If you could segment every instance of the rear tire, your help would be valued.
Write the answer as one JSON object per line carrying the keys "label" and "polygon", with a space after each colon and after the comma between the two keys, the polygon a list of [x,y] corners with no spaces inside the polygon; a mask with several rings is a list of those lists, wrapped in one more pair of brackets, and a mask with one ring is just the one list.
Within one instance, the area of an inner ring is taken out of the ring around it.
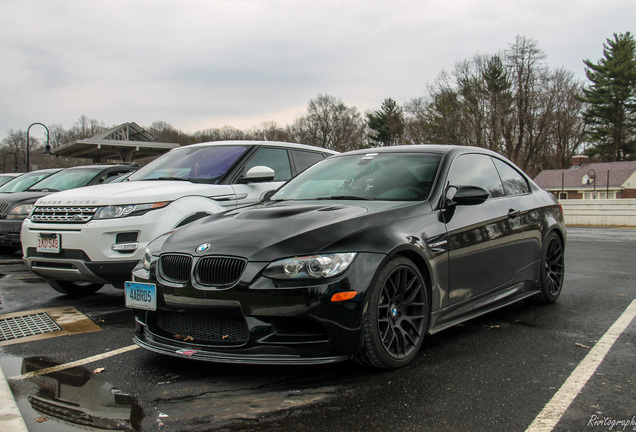
{"label": "rear tire", "polygon": [[540,304],[548,304],[556,302],[561,293],[563,285],[565,264],[564,263],[564,250],[563,243],[559,235],[554,232],[550,232],[544,241],[542,259],[540,273],[540,292],[529,299],[533,302]]}
{"label": "rear tire", "polygon": [[102,284],[87,282],[53,280],[47,280],[48,284],[57,292],[74,297],[81,297],[93,294],[103,287],[104,285]]}
{"label": "rear tire", "polygon": [[359,364],[385,369],[395,369],[406,365],[415,358],[423,342],[428,323],[428,297],[425,282],[420,272],[413,262],[403,257],[398,257],[389,261],[381,270],[368,292],[369,298],[368,308],[363,318],[362,326],[363,336],[363,347],[354,358]]}

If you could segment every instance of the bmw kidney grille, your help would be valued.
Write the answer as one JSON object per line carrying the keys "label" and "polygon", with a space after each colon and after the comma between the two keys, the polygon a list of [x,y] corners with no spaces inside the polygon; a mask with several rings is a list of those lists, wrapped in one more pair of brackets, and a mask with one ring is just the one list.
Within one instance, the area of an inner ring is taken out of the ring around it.
{"label": "bmw kidney grille", "polygon": [[[171,282],[184,284],[189,282],[192,273],[197,283],[204,286],[229,286],[234,284],[238,281],[246,266],[246,261],[242,259],[227,257],[203,257],[195,261],[192,256],[176,254],[167,254],[161,256],[159,260],[159,271],[161,276],[165,279]],[[194,273],[192,270],[194,264]]]}

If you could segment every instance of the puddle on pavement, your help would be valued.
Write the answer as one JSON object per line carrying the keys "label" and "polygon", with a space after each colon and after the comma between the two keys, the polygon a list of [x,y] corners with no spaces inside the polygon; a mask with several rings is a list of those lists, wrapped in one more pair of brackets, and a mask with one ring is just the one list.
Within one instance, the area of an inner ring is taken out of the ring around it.
{"label": "puddle on pavement", "polygon": [[[143,415],[142,410],[133,396],[124,392],[97,374],[81,367],[77,367],[21,380],[9,379],[17,403],[29,432],[53,432],[98,430],[139,431]],[[23,359],[9,358],[0,359],[5,376],[14,377],[30,372],[56,366],[60,364],[37,357]]]}
{"label": "puddle on pavement", "polygon": [[34,274],[26,274],[22,275],[16,275],[15,278],[16,279],[22,282],[29,283],[40,283],[44,282],[44,279]]}

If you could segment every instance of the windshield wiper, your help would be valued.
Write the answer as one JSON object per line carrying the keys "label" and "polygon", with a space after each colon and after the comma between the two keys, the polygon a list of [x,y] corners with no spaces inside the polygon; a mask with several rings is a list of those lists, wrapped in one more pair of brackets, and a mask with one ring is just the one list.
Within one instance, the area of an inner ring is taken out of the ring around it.
{"label": "windshield wiper", "polygon": [[375,198],[373,197],[366,197],[350,195],[331,195],[333,196],[325,197],[320,197],[314,198],[317,200],[375,200]]}
{"label": "windshield wiper", "polygon": [[38,189],[29,189],[26,191],[43,192],[58,192],[61,190],[57,189],[45,188],[42,188]]}
{"label": "windshield wiper", "polygon": [[152,178],[142,179],[146,181],[165,180],[169,180],[186,181],[194,183],[198,183],[199,182],[195,179],[191,178],[175,177],[167,176],[163,176],[165,177]]}

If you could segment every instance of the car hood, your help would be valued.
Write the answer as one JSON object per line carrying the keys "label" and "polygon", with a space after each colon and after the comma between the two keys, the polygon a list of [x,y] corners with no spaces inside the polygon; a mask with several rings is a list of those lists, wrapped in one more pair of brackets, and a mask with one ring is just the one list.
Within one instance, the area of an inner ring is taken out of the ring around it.
{"label": "car hood", "polygon": [[172,201],[190,195],[213,197],[233,193],[233,188],[228,185],[217,185],[197,183],[192,183],[185,181],[156,180],[152,181],[135,181],[89,186],[55,193],[37,202],[37,205],[73,205],[77,204],[88,205],[108,205],[141,204],[162,201]]}
{"label": "car hood", "polygon": [[295,202],[288,202],[263,204],[225,212],[203,218],[177,230],[165,240],[161,252],[174,252],[196,254],[195,248],[205,243],[211,244],[205,255],[222,255],[244,257],[251,261],[269,261],[284,257],[327,252],[377,252],[382,251],[388,242],[383,241],[387,230],[381,228],[397,220],[432,211],[428,202],[409,203],[382,202],[324,201]]}
{"label": "car hood", "polygon": [[0,204],[13,203],[29,201],[35,202],[38,198],[51,194],[51,192],[15,192],[13,193],[0,193]]}

